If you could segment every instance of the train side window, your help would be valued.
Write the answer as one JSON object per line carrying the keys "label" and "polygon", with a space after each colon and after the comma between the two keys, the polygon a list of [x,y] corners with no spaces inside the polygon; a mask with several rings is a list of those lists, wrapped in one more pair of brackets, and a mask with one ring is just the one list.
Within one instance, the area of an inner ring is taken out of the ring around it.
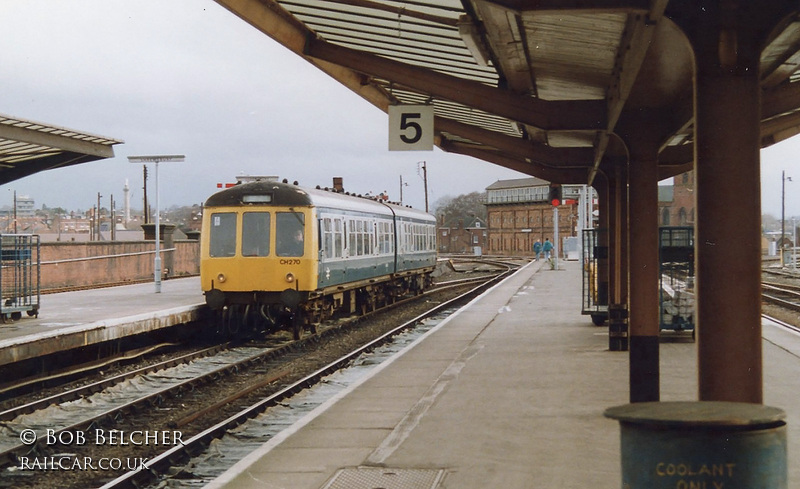
{"label": "train side window", "polygon": [[343,243],[344,241],[343,222],[341,218],[331,218],[327,217],[323,219],[323,247],[324,257],[329,259],[334,258],[339,258],[343,257]]}
{"label": "train side window", "polygon": [[243,214],[242,227],[242,256],[249,257],[261,257],[268,256],[270,251],[270,214],[265,212],[247,212]]}
{"label": "train side window", "polygon": [[377,223],[378,228],[377,243],[378,250],[376,251],[380,254],[384,254],[387,253],[388,238],[387,233],[387,228],[386,223],[381,221]]}
{"label": "train side window", "polygon": [[214,213],[211,217],[211,224],[209,254],[212,257],[230,257],[235,256],[236,236],[236,213]]}
{"label": "train side window", "polygon": [[358,256],[362,256],[365,254],[364,243],[364,222],[360,220],[356,222],[357,226],[355,232],[357,249],[356,253]]}
{"label": "train side window", "polygon": [[378,246],[378,237],[377,239],[378,230],[377,229],[378,225],[376,221],[370,221],[370,232],[369,236],[371,252],[373,255],[379,253]]}
{"label": "train side window", "polygon": [[343,221],[342,219],[334,219],[334,256],[338,258],[343,257],[344,240]]}
{"label": "train side window", "polygon": [[334,242],[333,228],[332,225],[331,218],[324,218],[322,227],[323,231],[323,249],[325,258],[333,258],[334,248],[333,242]]}
{"label": "train side window", "polygon": [[350,219],[348,224],[349,232],[347,233],[348,237],[348,248],[350,256],[355,256],[358,254],[356,241],[357,239],[357,230],[355,220]]}
{"label": "train side window", "polygon": [[276,255],[284,257],[296,257],[303,256],[304,250],[304,216],[302,213],[290,212],[278,212],[276,215]]}

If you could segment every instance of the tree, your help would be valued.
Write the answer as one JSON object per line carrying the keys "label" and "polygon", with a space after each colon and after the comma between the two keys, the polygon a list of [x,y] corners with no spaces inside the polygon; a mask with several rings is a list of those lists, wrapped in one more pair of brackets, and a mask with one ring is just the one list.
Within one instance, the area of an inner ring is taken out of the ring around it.
{"label": "tree", "polygon": [[434,213],[438,218],[440,225],[448,227],[469,226],[474,222],[475,218],[479,218],[485,222],[487,217],[487,213],[485,204],[486,200],[486,192],[473,192],[468,194],[463,194],[456,197],[445,196],[438,200],[434,205]]}

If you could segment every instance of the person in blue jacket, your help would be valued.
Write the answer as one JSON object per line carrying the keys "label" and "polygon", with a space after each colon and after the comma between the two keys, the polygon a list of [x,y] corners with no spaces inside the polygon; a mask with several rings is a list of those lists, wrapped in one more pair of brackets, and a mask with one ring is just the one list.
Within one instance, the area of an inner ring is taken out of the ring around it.
{"label": "person in blue jacket", "polygon": [[550,242],[549,238],[546,238],[545,242],[542,249],[543,250],[545,255],[545,259],[549,260],[551,257],[551,251],[553,250],[553,246],[552,242]]}
{"label": "person in blue jacket", "polygon": [[540,241],[538,240],[537,239],[533,246],[533,250],[535,258],[535,261],[538,261],[542,252],[542,245]]}

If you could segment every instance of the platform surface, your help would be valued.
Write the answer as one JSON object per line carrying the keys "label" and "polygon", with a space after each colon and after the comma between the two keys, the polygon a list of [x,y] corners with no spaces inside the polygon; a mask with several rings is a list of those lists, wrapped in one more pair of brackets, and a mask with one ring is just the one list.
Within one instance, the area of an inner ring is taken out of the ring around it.
{"label": "platform surface", "polygon": [[39,316],[35,318],[23,316],[20,320],[0,325],[0,365],[121,337],[140,333],[197,319],[204,301],[198,277],[162,280],[161,293],[155,293],[155,283],[144,283],[124,286],[41,295]]}
{"label": "platform surface", "polygon": [[[487,293],[359,383],[285,430],[211,483],[206,488],[369,489],[376,487],[486,489],[621,487],[619,426],[602,415],[605,408],[628,403],[628,353],[608,351],[607,328],[592,326],[590,317],[580,315],[580,264],[562,261],[561,270],[554,270],[535,262]],[[786,410],[789,427],[789,453],[800,453],[800,427],[798,339],[765,327],[765,334],[775,337],[764,342],[766,403]],[[662,400],[697,400],[696,345],[685,338],[665,338],[661,346]],[[790,460],[790,487],[800,487],[799,464]],[[777,346],[771,341],[789,341],[789,347]],[[392,479],[408,481],[396,486],[389,484]]]}

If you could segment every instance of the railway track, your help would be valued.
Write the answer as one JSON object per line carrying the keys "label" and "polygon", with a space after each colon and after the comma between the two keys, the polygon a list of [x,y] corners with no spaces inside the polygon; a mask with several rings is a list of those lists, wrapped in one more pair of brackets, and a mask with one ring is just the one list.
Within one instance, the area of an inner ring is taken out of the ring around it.
{"label": "railway track", "polygon": [[762,298],[764,302],[775,304],[794,311],[800,311],[800,286],[788,284],[768,282],[762,282]]}
{"label": "railway track", "polygon": [[[63,385],[80,383],[81,379],[103,370],[117,370],[121,365],[135,363],[142,357],[151,356],[162,350],[182,350],[181,345],[174,342],[157,344],[131,350],[115,348],[114,355],[90,358],[83,363],[74,365],[49,363],[51,370],[42,372],[34,376],[4,382],[0,378],[0,412],[8,408],[14,397],[30,397],[40,391],[58,388]],[[462,273],[472,277],[438,282],[428,291],[433,292],[465,286],[471,283],[477,283],[497,273],[520,266],[520,262],[493,260],[489,262],[475,259],[465,260],[459,258],[451,260],[460,263],[489,265],[490,269],[475,273]],[[70,291],[118,285],[128,285],[134,282],[127,282],[123,284],[109,284],[101,286],[69,288]],[[218,341],[218,338],[205,338],[204,341]],[[409,300],[400,300],[395,305],[402,305]],[[183,341],[177,337],[175,341]],[[471,271],[467,265],[467,272]]]}
{"label": "railway track", "polygon": [[[141,482],[176,460],[196,451],[232,427],[316,382],[323,376],[343,366],[365,350],[371,349],[411,326],[405,323],[347,355],[318,369],[313,373],[297,379],[264,399],[262,394],[265,389],[275,390],[276,385],[296,376],[291,367],[282,366],[300,356],[315,343],[326,341],[349,327],[341,324],[322,329],[318,335],[307,337],[297,342],[286,341],[284,345],[261,348],[241,354],[236,361],[222,361],[223,365],[207,368],[205,372],[137,396],[131,400],[126,399],[113,406],[101,406],[90,414],[88,409],[78,408],[83,414],[55,426],[54,418],[46,409],[64,410],[63,406],[77,400],[94,399],[93,393],[138,377],[151,375],[156,370],[161,378],[173,376],[169,371],[180,367],[151,367],[148,372],[129,373],[125,378],[110,379],[11,409],[0,414],[5,425],[0,433],[0,458],[8,470],[20,469],[22,460],[47,460],[55,454],[72,461],[80,459],[96,460],[104,454],[103,445],[90,447],[87,454],[79,440],[90,440],[91,433],[102,433],[104,443],[119,425],[119,433],[134,432],[126,427],[124,419],[136,417],[141,412],[175,409],[169,406],[188,398],[188,394],[212,383],[240,383],[232,380],[232,374],[257,368],[255,375],[262,377],[258,383],[246,382],[202,408],[185,410],[162,425],[158,432],[173,432],[188,434],[162,454],[150,450],[136,452],[144,470],[127,471],[119,480],[105,487],[138,487]],[[223,407],[248,396],[262,399],[233,415],[212,426],[201,429],[187,428],[221,411]],[[13,426],[10,420],[18,420],[38,413],[47,421],[36,428]],[[467,287],[476,280],[487,282],[487,277],[478,279],[451,281],[440,284],[439,291]],[[115,443],[107,460],[138,459],[121,455]],[[203,359],[218,358],[218,354],[205,356],[200,352],[192,364],[202,363]],[[68,487],[72,485],[62,480],[53,483],[52,487]],[[47,487],[32,479],[30,487]],[[84,479],[71,487],[87,487]],[[46,478],[48,471],[40,471],[34,475]],[[485,285],[472,288],[473,294],[482,289]],[[26,487],[17,485],[15,480],[10,487]],[[447,306],[439,305],[433,311]],[[101,404],[92,400],[89,404]]]}

